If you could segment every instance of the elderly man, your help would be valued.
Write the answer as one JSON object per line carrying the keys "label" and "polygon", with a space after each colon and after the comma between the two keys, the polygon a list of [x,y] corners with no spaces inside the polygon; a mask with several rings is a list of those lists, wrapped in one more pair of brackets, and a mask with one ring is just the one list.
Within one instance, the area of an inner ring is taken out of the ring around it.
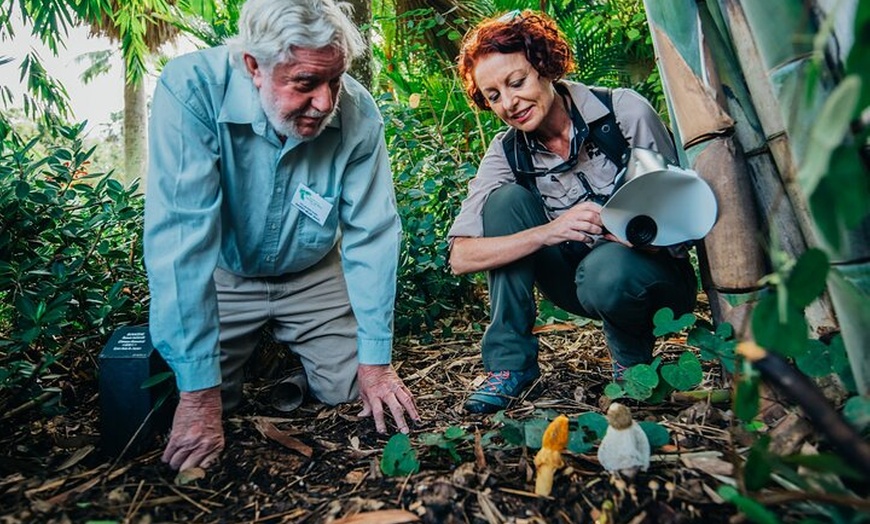
{"label": "elderly man", "polygon": [[150,126],[150,165],[145,210],[145,258],[151,294],[151,332],[154,344],[173,369],[181,395],[163,460],[175,469],[209,466],[223,450],[222,412],[240,403],[244,365],[255,349],[266,326],[302,360],[311,393],[321,401],[332,405],[361,397],[361,416],[373,416],[377,431],[387,431],[383,412],[388,409],[400,431],[408,432],[407,418],[420,419],[412,396],[391,365],[393,305],[401,226],[396,209],[381,117],[370,94],[346,73],[353,57],[363,50],[363,39],[347,15],[347,5],[330,0],[249,0],[242,9],[238,36],[227,45],[182,56],[167,64],[154,93]]}

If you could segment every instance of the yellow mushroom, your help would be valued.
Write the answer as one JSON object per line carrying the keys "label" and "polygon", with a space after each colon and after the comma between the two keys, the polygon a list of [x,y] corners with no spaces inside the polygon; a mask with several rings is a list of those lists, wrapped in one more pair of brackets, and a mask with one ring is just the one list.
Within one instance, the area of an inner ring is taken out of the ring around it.
{"label": "yellow mushroom", "polygon": [[536,455],[534,462],[537,469],[535,494],[549,496],[552,490],[554,472],[565,465],[561,455],[567,445],[568,439],[568,417],[560,415],[549,424],[544,433],[542,441],[542,447]]}

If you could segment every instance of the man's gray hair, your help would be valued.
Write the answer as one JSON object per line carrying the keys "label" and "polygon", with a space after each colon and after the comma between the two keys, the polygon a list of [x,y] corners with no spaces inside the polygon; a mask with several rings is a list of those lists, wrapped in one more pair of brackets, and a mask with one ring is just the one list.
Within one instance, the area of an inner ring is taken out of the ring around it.
{"label": "man's gray hair", "polygon": [[227,41],[233,66],[245,71],[243,56],[246,52],[253,56],[261,67],[270,69],[277,63],[293,59],[292,48],[318,49],[334,45],[344,52],[347,68],[351,63],[353,58],[362,55],[365,46],[362,36],[350,17],[352,6],[345,2],[330,0],[247,0],[242,9],[239,21],[238,35]]}

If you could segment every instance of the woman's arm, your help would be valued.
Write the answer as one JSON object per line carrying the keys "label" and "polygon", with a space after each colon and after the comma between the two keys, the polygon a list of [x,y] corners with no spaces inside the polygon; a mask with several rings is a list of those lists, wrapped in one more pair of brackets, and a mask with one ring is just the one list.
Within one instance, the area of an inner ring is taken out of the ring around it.
{"label": "woman's arm", "polygon": [[592,236],[602,234],[603,230],[600,217],[601,206],[593,202],[584,202],[572,208],[551,222],[509,235],[494,237],[457,237],[453,239],[450,256],[450,266],[454,274],[462,274],[495,269],[518,260],[531,254],[544,247],[558,244],[567,241],[589,242],[593,240]]}

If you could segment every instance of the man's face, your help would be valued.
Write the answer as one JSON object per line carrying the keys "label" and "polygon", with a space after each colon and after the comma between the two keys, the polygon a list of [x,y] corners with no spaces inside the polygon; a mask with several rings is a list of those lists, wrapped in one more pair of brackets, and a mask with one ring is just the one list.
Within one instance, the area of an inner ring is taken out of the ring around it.
{"label": "man's face", "polygon": [[336,46],[316,49],[292,48],[294,59],[278,63],[269,70],[261,67],[251,55],[245,55],[245,63],[259,92],[264,111],[271,124],[280,135],[290,136],[303,140],[310,140],[318,136],[336,114],[341,86],[341,77],[345,70],[345,56]]}

